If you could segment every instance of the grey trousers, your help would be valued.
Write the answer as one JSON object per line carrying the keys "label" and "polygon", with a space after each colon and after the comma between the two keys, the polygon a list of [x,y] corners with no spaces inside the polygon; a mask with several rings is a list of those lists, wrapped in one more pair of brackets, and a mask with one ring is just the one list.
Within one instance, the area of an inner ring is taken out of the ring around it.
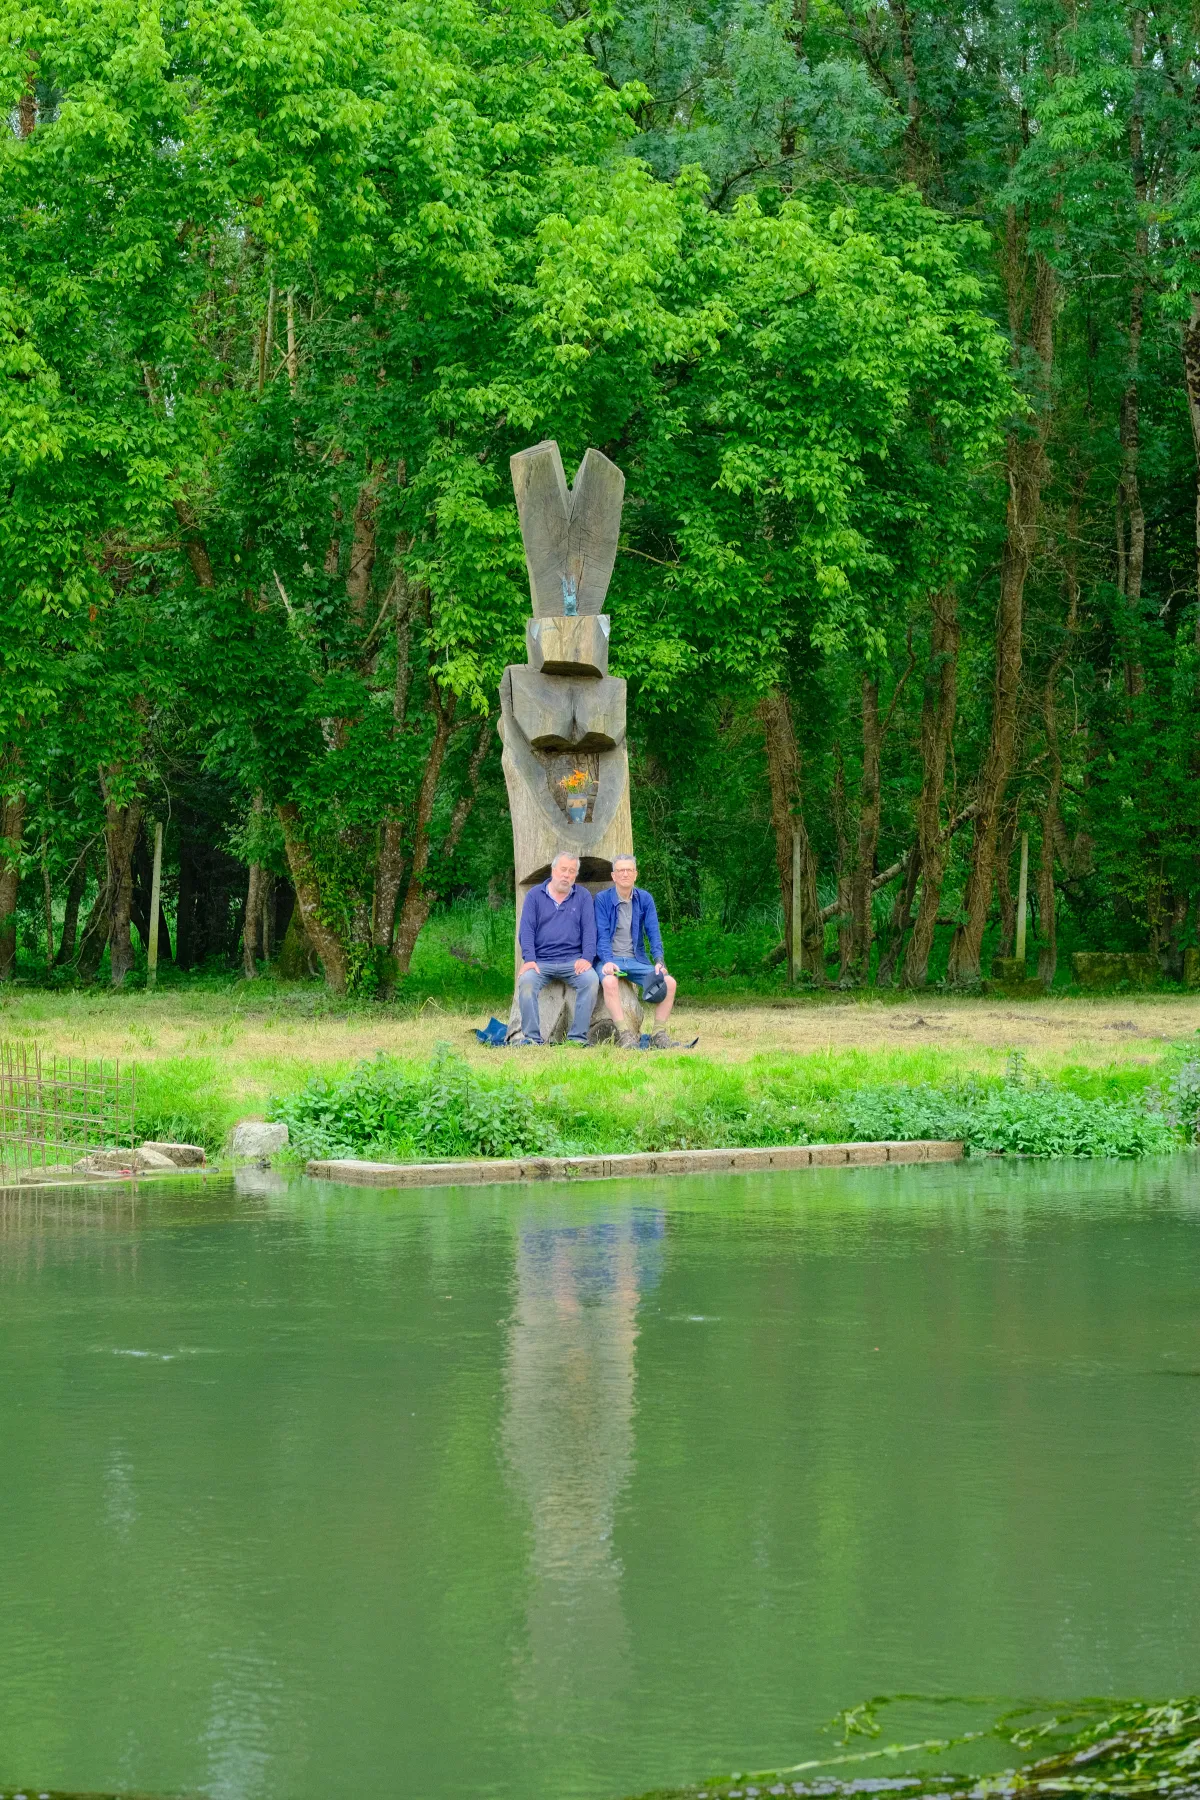
{"label": "grey trousers", "polygon": [[599,979],[594,968],[589,967],[583,974],[576,973],[573,964],[552,964],[542,962],[536,970],[529,970],[520,976],[518,983],[518,997],[523,1035],[534,1042],[541,1042],[538,998],[543,987],[550,981],[562,981],[575,991],[575,1002],[568,1037],[574,1042],[587,1044],[592,1014],[599,993]]}

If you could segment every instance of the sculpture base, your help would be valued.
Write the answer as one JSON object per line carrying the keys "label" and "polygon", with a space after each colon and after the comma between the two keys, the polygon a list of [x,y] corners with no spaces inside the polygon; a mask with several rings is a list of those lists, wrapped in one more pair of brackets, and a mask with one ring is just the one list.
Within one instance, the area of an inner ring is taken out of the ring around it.
{"label": "sculpture base", "polygon": [[[570,1026],[575,997],[574,992],[561,981],[548,981],[539,994],[539,1024],[543,1044],[559,1043],[565,1040]],[[641,1034],[645,1013],[638,990],[633,983],[623,980],[619,983],[627,1027],[637,1035]],[[594,1009],[588,1042],[593,1045],[616,1040],[617,1030],[608,1015],[602,993]],[[519,1004],[515,990],[509,1020],[508,1039],[510,1043],[522,1033]]]}

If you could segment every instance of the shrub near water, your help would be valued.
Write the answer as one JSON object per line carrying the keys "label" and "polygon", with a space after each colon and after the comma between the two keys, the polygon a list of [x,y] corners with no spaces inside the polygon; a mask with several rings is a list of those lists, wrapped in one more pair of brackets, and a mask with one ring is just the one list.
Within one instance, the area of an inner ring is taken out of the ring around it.
{"label": "shrub near water", "polygon": [[508,1083],[480,1080],[463,1059],[441,1045],[425,1073],[414,1078],[397,1060],[381,1052],[374,1060],[361,1062],[345,1079],[316,1079],[297,1095],[271,1105],[269,1117],[288,1123],[291,1148],[306,1157],[366,1157],[387,1160],[423,1160],[516,1156],[554,1149],[556,1142],[552,1128],[525,1094]]}
{"label": "shrub near water", "polygon": [[1169,1151],[1188,1133],[1180,1116],[1197,1096],[1180,1081],[1168,1093],[1119,1099],[1088,1098],[1025,1076],[1021,1058],[1015,1056],[1004,1081],[942,1088],[927,1084],[862,1085],[825,1100],[795,1090],[761,1094],[729,1076],[723,1087],[643,1093],[632,1104],[616,1105],[615,1070],[600,1062],[587,1070],[583,1088],[555,1085],[545,1094],[530,1093],[505,1071],[479,1076],[464,1059],[443,1045],[422,1072],[382,1053],[339,1079],[314,1079],[300,1094],[272,1104],[271,1117],[287,1122],[292,1148],[301,1156],[421,1160],[855,1140],[963,1139],[969,1151],[1063,1157],[1137,1157]]}
{"label": "shrub near water", "polygon": [[1166,1153],[1178,1146],[1178,1132],[1169,1117],[1139,1101],[1086,1099],[1041,1080],[1025,1078],[1022,1058],[1012,1058],[1006,1080],[992,1087],[975,1081],[947,1091],[925,1086],[864,1087],[848,1100],[847,1113],[852,1138],[861,1141],[937,1138],[963,1140],[969,1151],[1060,1157],[1124,1158]]}

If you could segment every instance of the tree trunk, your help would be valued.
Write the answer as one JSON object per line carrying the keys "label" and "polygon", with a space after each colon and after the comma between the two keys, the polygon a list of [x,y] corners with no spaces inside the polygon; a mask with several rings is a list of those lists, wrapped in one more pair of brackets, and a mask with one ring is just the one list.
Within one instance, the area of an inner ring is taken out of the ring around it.
{"label": "tree trunk", "polygon": [[949,587],[931,598],[932,622],[930,660],[925,679],[921,727],[922,784],[917,817],[921,893],[914,928],[905,954],[903,981],[907,987],[924,988],[942,895],[945,863],[945,849],[941,829],[941,808],[944,791],[946,762],[953,735],[956,714],[959,631],[956,589]]}
{"label": "tree trunk", "polygon": [[[383,821],[375,877],[372,928],[372,939],[375,949],[391,953],[395,942],[397,907],[402,886],[404,870],[403,826],[399,816],[391,816]],[[397,738],[404,732],[410,677],[410,649],[412,616],[420,596],[412,590],[406,576],[403,559],[412,543],[398,536],[395,551],[396,571],[393,582],[396,609],[395,632],[395,676],[393,694],[393,737]]]}
{"label": "tree trunk", "polygon": [[793,956],[793,839],[798,835],[801,849],[801,885],[802,941],[796,961],[798,971],[807,971],[818,979],[824,979],[824,928],[818,920],[815,858],[805,825],[800,761],[789,698],[781,689],[769,692],[758,704],[757,714],[763,728],[771,796],[771,811],[785,932],[785,954],[790,968]]}
{"label": "tree trunk", "polygon": [[263,885],[263,871],[261,865],[256,862],[249,865],[248,887],[242,935],[243,961],[243,973],[246,979],[257,978],[257,963],[256,958],[262,919]]}
{"label": "tree trunk", "polygon": [[919,850],[914,849],[909,858],[902,883],[896,894],[886,940],[881,951],[875,977],[875,986],[881,989],[891,984],[907,929],[910,923],[921,865]]}
{"label": "tree trunk", "polygon": [[[1145,12],[1135,8],[1131,18],[1131,44],[1134,92],[1129,129],[1129,154],[1137,217],[1135,232],[1136,274],[1130,299],[1126,383],[1120,407],[1119,438],[1121,455],[1118,512],[1124,527],[1118,584],[1131,614],[1130,631],[1138,631],[1145,553],[1145,516],[1139,484],[1140,430],[1139,366],[1145,307],[1144,267],[1148,253],[1147,199],[1142,82],[1146,24]],[[1132,698],[1144,689],[1144,671],[1136,641],[1125,661],[1126,692]]]}
{"label": "tree trunk", "polygon": [[304,930],[322,963],[327,983],[337,994],[346,992],[349,970],[348,957],[336,933],[322,918],[322,904],[318,880],[309,850],[302,837],[298,807],[293,802],[282,802],[277,808],[285,843],[292,880]]}
{"label": "tree trunk", "polygon": [[881,813],[881,738],[878,683],[872,676],[864,675],[861,682],[861,708],[863,757],[858,822],[856,857],[850,883],[851,930],[849,968],[842,973],[863,984],[868,980],[873,934],[872,897]]}
{"label": "tree trunk", "polygon": [[[1037,252],[1028,344],[1036,369],[1035,419],[1028,427],[1014,426],[1008,434],[1006,453],[1008,500],[996,625],[992,716],[989,742],[978,784],[979,811],[976,817],[972,861],[964,898],[965,922],[957,928],[950,952],[948,975],[953,982],[968,983],[979,979],[982,945],[994,888],[997,833],[1016,748],[1022,648],[1024,588],[1036,545],[1042,486],[1046,471],[1045,442],[1050,420],[1050,379],[1052,368],[1055,279],[1045,257]],[[1010,210],[1006,262],[1011,317],[1023,317],[1024,256],[1014,212]],[[1014,368],[1022,362],[1020,336],[1014,333],[1012,348]]]}
{"label": "tree trunk", "polygon": [[181,497],[174,500],[174,508],[181,530],[185,552],[195,580],[201,588],[212,590],[215,584],[212,567],[207,546],[194,512],[186,499]]}
{"label": "tree trunk", "polygon": [[95,977],[108,940],[111,915],[111,886],[106,868],[100,872],[97,893],[82,932],[77,968],[81,980],[90,983]]}
{"label": "tree trunk", "polygon": [[1017,830],[1016,811],[1009,810],[998,835],[997,862],[997,892],[1000,928],[998,954],[1005,958],[1013,956],[1016,930],[1016,902],[1011,883],[1011,865]]}
{"label": "tree trunk", "polygon": [[0,797],[0,919],[0,981],[10,981],[15,977],[17,944],[16,911],[20,880],[20,855],[27,800],[22,792]]}
{"label": "tree trunk", "polygon": [[1182,346],[1185,380],[1195,459],[1194,488],[1194,533],[1197,611],[1194,626],[1194,641],[1200,649],[1200,292],[1190,295],[1190,317],[1182,333]]}
{"label": "tree trunk", "polygon": [[136,800],[123,808],[107,801],[105,833],[108,856],[108,874],[110,894],[110,917],[109,938],[111,983],[114,988],[122,987],[132,966],[133,956],[131,929],[133,882],[132,861],[141,826],[142,808]]}
{"label": "tree trunk", "polygon": [[74,960],[78,931],[78,920],[81,901],[87,882],[89,855],[85,852],[78,859],[71,871],[68,881],[63,925],[55,961],[56,966],[62,967]]}
{"label": "tree trunk", "polygon": [[834,741],[835,775],[832,799],[837,851],[835,914],[838,944],[839,984],[848,979],[852,958],[852,902],[851,898],[852,872],[850,853],[848,809],[843,755],[840,741]]}
{"label": "tree trunk", "polygon": [[[407,974],[418,935],[428,916],[437,893],[426,878],[432,848],[429,833],[438,779],[449,741],[454,705],[444,707],[435,693],[437,725],[418,800],[414,829],[414,846],[410,877],[396,929],[394,957],[399,974]],[[485,720],[469,763],[464,787],[455,806],[447,834],[439,850],[439,862],[446,862],[454,853],[476,796],[479,773],[491,741],[490,723]]]}

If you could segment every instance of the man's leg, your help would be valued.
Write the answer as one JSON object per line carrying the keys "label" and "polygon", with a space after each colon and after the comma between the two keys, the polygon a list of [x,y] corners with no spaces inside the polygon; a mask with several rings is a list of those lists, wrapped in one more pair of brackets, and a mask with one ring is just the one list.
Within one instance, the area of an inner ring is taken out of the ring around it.
{"label": "man's leg", "polygon": [[535,968],[521,974],[517,983],[518,1000],[523,1036],[531,1042],[541,1043],[541,1036],[538,997],[550,976]]}
{"label": "man's leg", "polygon": [[602,984],[605,1003],[610,1019],[619,1030],[626,1028],[619,984],[619,975],[604,975]]}
{"label": "man's leg", "polygon": [[655,1021],[660,1030],[665,1028],[670,1016],[675,1000],[677,988],[677,983],[674,977],[668,974],[664,978],[666,983],[667,991],[666,998],[655,1008]]}
{"label": "man's leg", "polygon": [[590,968],[581,974],[572,971],[562,977],[575,992],[575,998],[572,1020],[568,1035],[570,1041],[586,1045],[593,1011],[599,990],[599,980],[594,968]]}

